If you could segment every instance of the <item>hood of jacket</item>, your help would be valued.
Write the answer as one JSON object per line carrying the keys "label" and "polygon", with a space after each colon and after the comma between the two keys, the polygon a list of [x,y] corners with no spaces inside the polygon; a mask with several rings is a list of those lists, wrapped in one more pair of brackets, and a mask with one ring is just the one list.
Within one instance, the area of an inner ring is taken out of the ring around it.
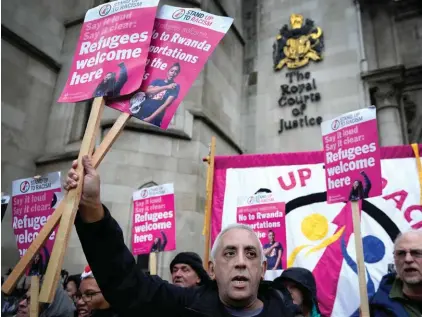
{"label": "hood of jacket", "polygon": [[304,268],[297,267],[293,267],[287,269],[283,271],[281,275],[273,281],[274,285],[277,289],[284,288],[283,281],[288,280],[293,282],[308,293],[308,296],[310,296],[315,306],[318,313],[320,313],[317,298],[317,289],[315,279],[312,273],[308,270]]}
{"label": "hood of jacket", "polygon": [[56,290],[55,296],[52,303],[40,314],[40,317],[73,317],[74,315],[75,307],[73,302],[64,289],[60,282]]}

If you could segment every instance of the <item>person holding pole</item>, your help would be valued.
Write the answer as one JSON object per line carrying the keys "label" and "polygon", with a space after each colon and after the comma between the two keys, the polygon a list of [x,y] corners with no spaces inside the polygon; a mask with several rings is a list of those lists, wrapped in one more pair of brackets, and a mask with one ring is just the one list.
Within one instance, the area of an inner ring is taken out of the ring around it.
{"label": "person holding pole", "polygon": [[[184,288],[172,285],[155,276],[149,276],[136,267],[135,259],[124,243],[122,231],[105,206],[100,203],[100,178],[93,166],[90,158],[84,156],[82,162],[84,169],[83,189],[78,213],[75,224],[85,255],[105,298],[120,316],[140,316],[153,310],[156,316],[210,316],[217,317],[246,316],[255,317],[278,316],[289,317],[293,314],[287,309],[281,292],[261,282],[264,277],[266,269],[265,255],[258,237],[249,226],[238,224],[230,225],[220,232],[212,248],[209,269],[216,280],[202,287]],[[76,171],[78,162],[74,160],[63,188],[67,190],[75,188],[80,180]]]}
{"label": "person holding pole", "polygon": [[396,240],[394,246],[394,260],[397,273],[392,273],[385,275],[382,279],[378,290],[370,302],[371,316],[378,317],[388,316],[409,317],[418,317],[422,316],[422,230],[412,230],[399,235]]}

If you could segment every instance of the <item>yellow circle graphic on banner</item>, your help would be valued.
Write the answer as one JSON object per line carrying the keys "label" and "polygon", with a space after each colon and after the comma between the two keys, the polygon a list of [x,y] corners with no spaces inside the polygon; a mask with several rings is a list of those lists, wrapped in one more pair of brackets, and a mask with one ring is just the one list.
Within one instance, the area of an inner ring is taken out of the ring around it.
{"label": "yellow circle graphic on banner", "polygon": [[328,221],[326,217],[320,214],[315,213],[308,216],[304,218],[302,222],[301,229],[304,236],[308,239],[312,241],[320,240],[326,236],[328,232]]}

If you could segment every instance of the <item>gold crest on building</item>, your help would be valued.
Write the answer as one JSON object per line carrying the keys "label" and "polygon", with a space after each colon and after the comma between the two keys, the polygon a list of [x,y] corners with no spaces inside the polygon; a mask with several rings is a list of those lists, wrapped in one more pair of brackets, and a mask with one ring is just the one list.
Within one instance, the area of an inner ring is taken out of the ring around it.
{"label": "gold crest on building", "polygon": [[322,60],[322,52],[324,48],[323,33],[320,27],[316,27],[313,21],[309,19],[304,20],[304,16],[297,14],[292,14],[290,17],[290,29],[287,24],[283,26],[276,38],[276,40],[273,46],[273,54],[274,70],[280,70],[285,66],[290,69],[294,69],[302,67],[308,64],[310,60],[317,62]]}

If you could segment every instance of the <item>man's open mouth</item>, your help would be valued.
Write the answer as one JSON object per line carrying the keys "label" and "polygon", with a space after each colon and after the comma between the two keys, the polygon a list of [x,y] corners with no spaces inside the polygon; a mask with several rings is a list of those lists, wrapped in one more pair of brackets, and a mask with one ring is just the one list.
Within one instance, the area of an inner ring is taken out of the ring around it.
{"label": "man's open mouth", "polygon": [[232,283],[233,283],[235,287],[241,287],[246,285],[246,283],[250,280],[247,277],[243,276],[236,276],[232,278]]}
{"label": "man's open mouth", "polygon": [[407,273],[411,273],[418,272],[418,270],[414,268],[406,268],[403,270]]}

